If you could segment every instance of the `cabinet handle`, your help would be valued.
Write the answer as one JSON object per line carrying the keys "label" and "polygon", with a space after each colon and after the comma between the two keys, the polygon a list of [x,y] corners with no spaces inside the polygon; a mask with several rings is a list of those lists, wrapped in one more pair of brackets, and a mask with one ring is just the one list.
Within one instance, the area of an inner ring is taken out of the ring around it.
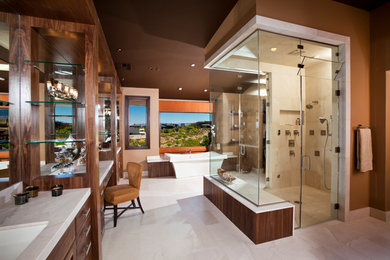
{"label": "cabinet handle", "polygon": [[91,225],[89,225],[89,226],[86,232],[85,233],[86,238],[87,237],[91,229]]}
{"label": "cabinet handle", "polygon": [[85,256],[86,255],[87,256],[90,250],[91,246],[91,242],[90,242],[86,250]]}
{"label": "cabinet handle", "polygon": [[91,210],[91,208],[88,208],[88,210],[83,214],[86,219],[89,215]]}

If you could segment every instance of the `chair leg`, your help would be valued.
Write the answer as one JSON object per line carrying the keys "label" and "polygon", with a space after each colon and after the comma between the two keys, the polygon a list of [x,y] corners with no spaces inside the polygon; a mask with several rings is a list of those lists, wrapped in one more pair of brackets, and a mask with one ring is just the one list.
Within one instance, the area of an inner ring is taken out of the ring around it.
{"label": "chair leg", "polygon": [[116,227],[117,223],[117,205],[114,205],[114,229]]}
{"label": "chair leg", "polygon": [[135,200],[132,200],[132,205],[131,203],[132,207],[136,207]]}
{"label": "chair leg", "polygon": [[141,204],[140,199],[141,198],[137,197],[137,201],[140,208],[143,214],[144,214],[144,211]]}

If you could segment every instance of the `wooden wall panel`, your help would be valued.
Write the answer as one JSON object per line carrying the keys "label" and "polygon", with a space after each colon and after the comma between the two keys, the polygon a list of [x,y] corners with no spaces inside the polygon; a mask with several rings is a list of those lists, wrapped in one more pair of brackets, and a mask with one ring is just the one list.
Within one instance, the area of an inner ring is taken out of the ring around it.
{"label": "wooden wall panel", "polygon": [[159,152],[160,154],[169,153],[183,153],[183,154],[187,151],[188,153],[191,148],[192,152],[192,153],[196,153],[205,152],[207,151],[207,147],[205,146],[198,146],[194,147],[173,147],[159,148]]}
{"label": "wooden wall panel", "polygon": [[176,176],[175,173],[173,166],[171,162],[155,162],[153,163],[147,163],[148,171],[148,176],[149,178],[162,177],[174,177]]}
{"label": "wooden wall panel", "polygon": [[101,243],[102,239],[100,205],[101,203],[99,179],[99,158],[98,149],[97,122],[98,116],[97,101],[98,73],[97,75],[98,52],[98,37],[96,28],[92,28],[86,32],[85,39],[86,58],[85,75],[85,92],[88,93],[85,97],[86,106],[85,107],[86,118],[85,122],[86,134],[87,169],[89,181],[89,185],[91,189],[92,234],[92,251],[93,259],[101,259],[102,255],[102,247]]}
{"label": "wooden wall panel", "polygon": [[293,208],[282,209],[273,211],[258,213],[257,214],[235,199],[205,177],[204,178],[204,195],[232,222],[250,239],[256,244],[262,243],[285,237],[292,236],[293,232]]}
{"label": "wooden wall panel", "polygon": [[159,103],[159,111],[162,112],[178,112],[185,113],[183,112],[190,113],[211,113],[210,104],[209,102],[184,101],[164,100],[160,100]]}

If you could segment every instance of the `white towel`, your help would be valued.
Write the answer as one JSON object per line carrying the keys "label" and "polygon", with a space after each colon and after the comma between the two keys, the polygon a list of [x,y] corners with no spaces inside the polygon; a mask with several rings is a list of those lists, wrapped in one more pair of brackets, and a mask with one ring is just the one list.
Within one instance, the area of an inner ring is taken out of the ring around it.
{"label": "white towel", "polygon": [[360,128],[357,132],[357,142],[356,146],[357,154],[356,152],[357,158],[357,169],[361,172],[365,172],[373,170],[373,159],[372,146],[371,129],[367,128]]}

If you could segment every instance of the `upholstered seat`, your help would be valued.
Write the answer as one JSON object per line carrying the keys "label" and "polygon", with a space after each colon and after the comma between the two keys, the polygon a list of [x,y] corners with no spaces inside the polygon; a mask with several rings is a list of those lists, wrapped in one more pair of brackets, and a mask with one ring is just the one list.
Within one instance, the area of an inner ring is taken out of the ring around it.
{"label": "upholstered seat", "polygon": [[[105,209],[114,209],[114,227],[116,227],[117,222],[117,218],[121,216],[127,209],[131,209],[140,208],[143,214],[144,212],[140,201],[139,194],[142,175],[142,165],[137,163],[129,162],[127,165],[127,170],[128,174],[129,184],[124,184],[107,187],[105,191],[104,197],[105,201],[105,205],[109,204],[114,206],[110,208],[105,207]],[[128,207],[118,207],[118,204],[128,201],[133,201]],[[119,215],[117,213],[117,209],[124,209]],[[139,206],[140,207],[136,207],[135,200],[136,198]]]}
{"label": "upholstered seat", "polygon": [[119,185],[108,187],[106,188],[105,195],[105,200],[111,204],[115,205],[132,200],[138,197],[139,195],[139,190],[126,184],[122,184],[124,185]]}

